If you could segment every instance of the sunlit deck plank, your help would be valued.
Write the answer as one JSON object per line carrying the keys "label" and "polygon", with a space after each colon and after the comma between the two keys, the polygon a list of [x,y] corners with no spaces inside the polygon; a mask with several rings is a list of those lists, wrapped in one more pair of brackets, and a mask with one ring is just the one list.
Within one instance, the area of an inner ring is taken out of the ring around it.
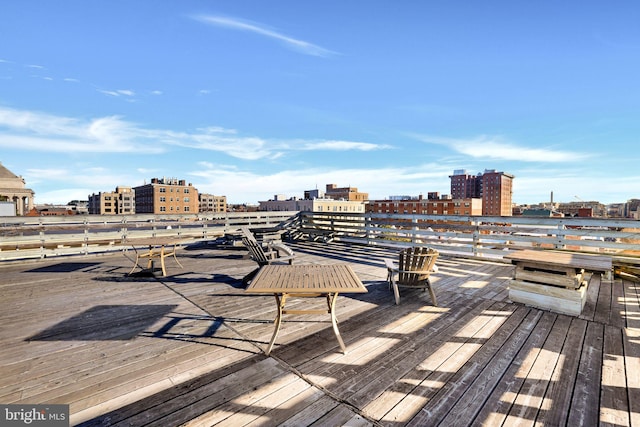
{"label": "sunlit deck plank", "polygon": [[629,411],[629,406],[624,362],[623,339],[621,329],[611,326],[605,326],[602,368],[602,378],[600,408],[600,422],[605,425],[630,426]]}
{"label": "sunlit deck plank", "polygon": [[622,280],[624,295],[624,299],[626,327],[622,329],[626,379],[629,399],[630,417],[631,425],[636,427],[640,426],[640,307],[639,303],[640,299],[640,282],[628,280]]}
{"label": "sunlit deck plank", "polygon": [[571,318],[571,323],[559,354],[557,363],[549,383],[545,394],[545,398],[541,405],[541,411],[538,419],[546,425],[551,426],[565,426],[571,405],[571,401],[579,365],[580,360],[579,355],[579,350],[583,347],[584,339],[588,322],[578,318]]}

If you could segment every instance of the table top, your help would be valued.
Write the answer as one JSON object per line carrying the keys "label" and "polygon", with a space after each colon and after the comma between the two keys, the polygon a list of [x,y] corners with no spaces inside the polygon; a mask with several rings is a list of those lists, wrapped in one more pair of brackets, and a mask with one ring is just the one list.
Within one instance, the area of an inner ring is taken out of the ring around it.
{"label": "table top", "polygon": [[520,250],[503,257],[517,262],[528,262],[540,264],[547,264],[557,266],[561,266],[584,269],[590,271],[608,271],[612,269],[612,257],[603,255],[578,254],[574,253],[539,250]]}
{"label": "table top", "polygon": [[123,243],[135,246],[158,246],[175,245],[181,242],[185,241],[185,238],[171,237],[150,237],[148,238],[140,238],[128,239]]}
{"label": "table top", "polygon": [[245,291],[249,293],[342,293],[366,293],[367,290],[348,264],[331,264],[329,265],[267,265],[262,267]]}

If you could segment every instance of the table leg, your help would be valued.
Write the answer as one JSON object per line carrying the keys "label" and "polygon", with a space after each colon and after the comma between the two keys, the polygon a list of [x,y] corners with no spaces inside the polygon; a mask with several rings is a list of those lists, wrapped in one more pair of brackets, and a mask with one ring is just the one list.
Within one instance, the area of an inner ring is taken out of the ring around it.
{"label": "table leg", "polygon": [[161,269],[162,269],[163,277],[166,276],[165,257],[165,247],[166,246],[162,245],[160,251]]}
{"label": "table leg", "polygon": [[136,255],[136,259],[134,265],[128,275],[132,275],[135,270],[137,266],[138,268],[140,257],[140,255],[134,245],[133,247]]}
{"label": "table leg", "polygon": [[153,271],[153,247],[151,246],[149,246],[148,261],[147,266],[147,270],[150,270],[152,273]]}
{"label": "table leg", "polygon": [[179,261],[176,256],[176,245],[174,245],[173,248],[173,256],[177,264],[182,268],[184,268]]}
{"label": "table leg", "polygon": [[283,310],[285,305],[287,295],[283,294],[281,298],[279,294],[274,294],[276,300],[277,308],[278,309],[276,318],[274,322],[274,327],[275,327],[273,335],[267,348],[265,353],[268,357],[275,343],[281,324],[283,314]]}
{"label": "table leg", "polygon": [[334,332],[338,341],[343,354],[346,354],[346,348],[339,331],[337,323],[337,319],[335,313],[335,307],[338,295],[338,293],[334,293],[332,294],[328,294],[327,296],[332,325]]}

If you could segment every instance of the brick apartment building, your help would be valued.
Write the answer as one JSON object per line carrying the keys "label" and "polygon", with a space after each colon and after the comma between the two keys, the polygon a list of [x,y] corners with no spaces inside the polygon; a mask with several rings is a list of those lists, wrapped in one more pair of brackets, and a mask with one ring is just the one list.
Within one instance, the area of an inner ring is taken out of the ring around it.
{"label": "brick apartment building", "polygon": [[178,180],[174,178],[152,178],[151,183],[136,187],[134,187],[135,197],[136,213],[170,214],[199,213],[199,203],[198,190],[194,188],[191,183],[187,184],[185,180]]}
{"label": "brick apartment building", "polygon": [[475,198],[464,198],[458,199],[440,198],[439,193],[428,193],[428,198],[424,199],[422,195],[415,197],[404,196],[391,198],[386,200],[377,200],[369,201],[367,205],[367,212],[378,213],[405,214],[446,215],[453,215],[478,216],[482,214],[482,203],[481,199]]}
{"label": "brick apartment building", "polygon": [[512,216],[513,175],[493,170],[485,170],[484,174],[468,175],[465,170],[456,170],[450,177],[451,181],[451,196],[453,199],[474,198],[482,198],[482,215],[487,216]]}
{"label": "brick apartment building", "polygon": [[111,215],[124,214],[136,214],[135,199],[135,194],[132,188],[119,186],[112,192],[101,192],[97,194],[88,195],[88,210],[89,214]]}
{"label": "brick apartment building", "polygon": [[202,192],[199,196],[199,211],[202,212],[215,212],[213,213],[227,212],[227,200],[226,196],[217,196],[210,194],[203,194]]}

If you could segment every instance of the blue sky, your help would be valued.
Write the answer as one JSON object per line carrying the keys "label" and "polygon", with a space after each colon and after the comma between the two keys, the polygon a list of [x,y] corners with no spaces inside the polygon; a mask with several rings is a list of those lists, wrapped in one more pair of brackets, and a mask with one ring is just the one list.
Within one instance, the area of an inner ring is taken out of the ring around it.
{"label": "blue sky", "polygon": [[555,201],[598,200],[607,204],[640,197],[640,3],[634,1],[388,1],[136,0],[86,1],[4,0],[0,17],[0,161],[36,192],[36,203],[63,203],[120,186],[138,186],[155,177],[173,177],[193,183],[200,192],[227,196],[230,203],[256,203],[276,195],[303,196],[303,191],[331,184],[356,187],[374,199],[439,191],[447,195],[453,169],[465,169],[472,175],[490,168],[514,174],[514,201],[519,204],[548,201],[553,190]]}

